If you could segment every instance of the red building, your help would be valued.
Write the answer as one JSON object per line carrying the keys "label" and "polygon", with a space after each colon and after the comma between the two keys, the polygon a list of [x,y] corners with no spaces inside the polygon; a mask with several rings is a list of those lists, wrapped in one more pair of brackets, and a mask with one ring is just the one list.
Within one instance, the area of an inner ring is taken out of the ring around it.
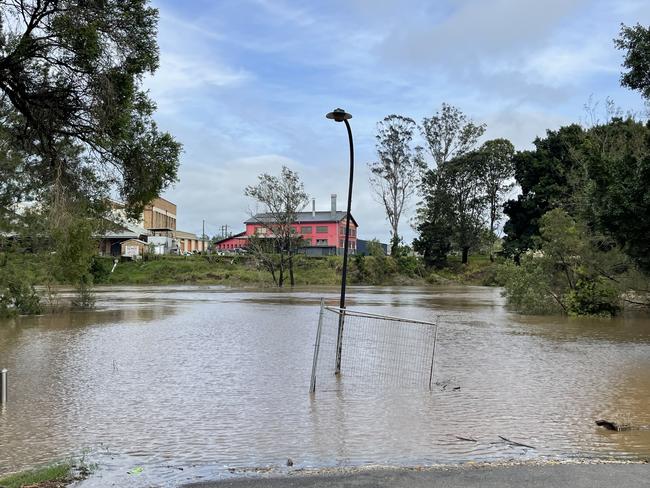
{"label": "red building", "polygon": [[[315,203],[313,203],[311,212],[298,212],[296,221],[292,226],[295,230],[296,235],[302,238],[301,250],[307,255],[312,256],[337,255],[343,253],[344,245],[346,218],[346,212],[336,210],[336,195],[332,195],[332,207],[330,211],[315,211]],[[224,239],[215,243],[216,250],[231,251],[238,249],[243,249],[247,247],[249,238],[254,235],[272,237],[269,227],[272,222],[268,214],[258,214],[244,222],[246,230],[240,233]],[[357,223],[351,215],[350,224],[349,253],[355,254],[357,247]]]}

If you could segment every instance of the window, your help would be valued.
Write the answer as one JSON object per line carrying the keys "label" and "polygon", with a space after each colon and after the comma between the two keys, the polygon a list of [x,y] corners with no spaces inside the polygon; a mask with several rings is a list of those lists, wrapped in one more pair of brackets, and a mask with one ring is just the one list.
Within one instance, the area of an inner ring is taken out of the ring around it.
{"label": "window", "polygon": [[327,233],[328,231],[328,227],[326,226],[317,226],[316,229],[316,233]]}
{"label": "window", "polygon": [[343,248],[344,246],[344,241],[341,239],[339,242],[339,248]]}
{"label": "window", "polygon": [[317,239],[316,241],[316,245],[319,246],[327,246],[328,244],[328,240],[326,239]]}
{"label": "window", "polygon": [[312,232],[312,227],[310,226],[302,226],[300,229],[300,233],[303,234],[311,234]]}
{"label": "window", "polygon": [[304,239],[304,242],[306,246],[311,246],[312,244],[312,239],[310,238],[306,238],[308,239]]}
{"label": "window", "polygon": [[267,229],[263,227],[256,227],[255,230],[255,234],[258,235],[264,235],[267,233]]}

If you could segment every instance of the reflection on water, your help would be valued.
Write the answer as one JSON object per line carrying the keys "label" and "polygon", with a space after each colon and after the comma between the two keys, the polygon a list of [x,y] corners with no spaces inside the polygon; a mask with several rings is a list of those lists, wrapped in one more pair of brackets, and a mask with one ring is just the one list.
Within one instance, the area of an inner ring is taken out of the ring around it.
{"label": "reflection on water", "polygon": [[[291,456],[298,466],[436,463],[543,457],[606,457],[633,459],[650,457],[650,429],[616,433],[595,427],[595,418],[615,418],[640,426],[650,426],[650,320],[638,317],[598,320],[516,316],[505,310],[497,289],[473,287],[407,288],[352,288],[350,308],[426,320],[441,316],[436,368],[437,381],[462,388],[437,388],[434,392],[369,389],[307,392],[319,299],[323,295],[335,302],[336,290],[281,292],[238,291],[216,287],[133,287],[98,291],[98,311],[0,321],[0,367],[10,368],[10,402],[0,413],[0,473],[92,449],[103,470],[82,486],[170,484],[199,477],[228,475],[227,467],[280,466]],[[534,446],[535,450],[511,445],[498,439],[502,436]],[[144,475],[128,480],[127,469],[143,465]],[[460,441],[456,436],[472,438],[477,442]]]}

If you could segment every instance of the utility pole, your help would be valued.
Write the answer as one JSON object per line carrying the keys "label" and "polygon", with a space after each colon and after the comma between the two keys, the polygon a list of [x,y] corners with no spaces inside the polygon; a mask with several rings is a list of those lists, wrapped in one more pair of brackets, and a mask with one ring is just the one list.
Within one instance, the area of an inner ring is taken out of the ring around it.
{"label": "utility pole", "polygon": [[202,225],[202,252],[204,252],[206,251],[205,247],[205,221],[203,218]]}

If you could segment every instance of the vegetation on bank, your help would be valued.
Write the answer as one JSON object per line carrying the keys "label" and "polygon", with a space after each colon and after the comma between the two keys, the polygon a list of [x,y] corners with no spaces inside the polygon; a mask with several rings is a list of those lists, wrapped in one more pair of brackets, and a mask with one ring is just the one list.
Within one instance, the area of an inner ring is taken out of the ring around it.
{"label": "vegetation on bank", "polygon": [[[185,284],[271,287],[275,285],[270,274],[252,256],[240,255],[229,256],[207,255],[186,256],[148,256],[142,260],[135,261],[127,260],[119,262],[113,271],[114,259],[109,257],[95,257],[91,269],[92,281],[98,285],[139,285],[158,284],[162,285]],[[488,256],[477,256],[469,266],[460,265],[460,258],[450,258],[448,268],[430,271],[423,264],[420,258],[412,256],[393,257],[384,255],[358,256],[353,255],[349,257],[348,283],[355,285],[415,285],[455,283],[486,285],[496,284],[494,280],[497,265],[490,262]],[[295,257],[295,276],[296,286],[334,286],[340,284],[342,268],[342,256],[318,257],[307,257],[299,255]],[[50,282],[45,264],[49,256],[45,253],[12,255],[13,266],[22,268],[26,281],[37,286],[44,294],[47,290],[40,287]],[[68,286],[72,284],[61,279],[55,285]]]}
{"label": "vegetation on bank", "polygon": [[74,480],[73,471],[73,464],[69,461],[18,473],[7,476],[0,479],[0,488],[22,488],[26,487],[33,488],[58,488],[66,486]]}

